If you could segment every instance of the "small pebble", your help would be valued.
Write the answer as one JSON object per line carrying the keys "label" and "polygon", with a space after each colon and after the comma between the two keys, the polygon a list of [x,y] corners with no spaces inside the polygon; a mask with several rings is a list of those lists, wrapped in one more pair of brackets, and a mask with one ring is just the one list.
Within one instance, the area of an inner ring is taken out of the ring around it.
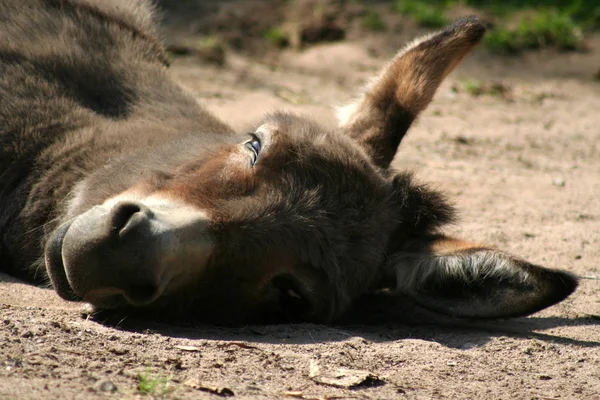
{"label": "small pebble", "polygon": [[107,381],[103,381],[98,384],[98,389],[103,392],[113,393],[117,391],[118,391],[118,389],[116,385],[111,381],[109,380],[105,380]]}
{"label": "small pebble", "polygon": [[556,186],[563,187],[564,187],[566,182],[565,181],[563,178],[555,178],[554,180],[553,178],[552,184]]}
{"label": "small pebble", "polygon": [[457,96],[457,95],[456,91],[450,90],[446,92],[445,95],[447,99],[452,101],[456,100]]}

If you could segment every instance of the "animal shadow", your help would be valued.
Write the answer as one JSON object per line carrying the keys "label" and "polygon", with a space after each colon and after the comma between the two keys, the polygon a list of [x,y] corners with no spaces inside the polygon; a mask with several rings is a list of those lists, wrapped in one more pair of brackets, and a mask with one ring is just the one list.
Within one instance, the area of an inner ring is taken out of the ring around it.
{"label": "animal shadow", "polygon": [[125,331],[140,333],[155,333],[174,338],[201,340],[240,341],[276,344],[310,344],[343,341],[353,337],[359,337],[374,343],[389,342],[406,339],[417,339],[438,343],[446,347],[464,350],[482,346],[498,337],[507,337],[537,340],[548,343],[570,345],[588,348],[600,348],[600,340],[581,340],[557,334],[543,332],[556,328],[565,327],[600,326],[600,316],[594,315],[575,318],[534,316],[501,320],[471,320],[443,315],[421,307],[405,296],[379,293],[367,296],[353,306],[340,321],[332,325],[322,325],[307,323],[261,324],[245,325],[209,324],[192,320],[187,321],[150,318],[146,315],[134,314],[125,315],[103,311],[94,312],[88,316],[101,324]]}

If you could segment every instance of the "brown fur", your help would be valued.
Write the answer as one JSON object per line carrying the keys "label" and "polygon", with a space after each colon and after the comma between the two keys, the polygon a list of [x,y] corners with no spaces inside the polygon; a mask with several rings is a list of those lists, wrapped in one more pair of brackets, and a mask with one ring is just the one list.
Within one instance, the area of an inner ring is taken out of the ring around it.
{"label": "brown fur", "polygon": [[479,41],[486,30],[475,18],[469,18],[448,27],[441,32],[414,41],[401,50],[371,83],[364,94],[344,111],[343,119],[344,127],[350,136],[365,144],[376,164],[382,167],[388,167],[392,160],[399,144],[415,118],[427,107],[441,82]]}
{"label": "brown fur", "polygon": [[398,173],[388,168],[399,143],[417,115],[428,105],[442,80],[482,37],[485,28],[474,18],[460,20],[443,31],[408,46],[377,76],[366,93],[347,110],[341,129],[330,131],[307,118],[284,113],[272,114],[256,125],[254,136],[240,135],[209,114],[170,80],[165,69],[166,54],[155,33],[153,11],[145,0],[5,0],[0,6],[0,120],[0,257],[5,271],[42,283],[49,279],[62,298],[88,301],[100,308],[130,308],[219,320],[334,320],[362,296],[384,287],[410,295],[423,306],[452,315],[487,318],[527,314],[560,301],[574,290],[578,282],[568,273],[541,268],[492,249],[440,236],[439,229],[453,219],[454,211],[441,194],[415,181],[409,173]]}

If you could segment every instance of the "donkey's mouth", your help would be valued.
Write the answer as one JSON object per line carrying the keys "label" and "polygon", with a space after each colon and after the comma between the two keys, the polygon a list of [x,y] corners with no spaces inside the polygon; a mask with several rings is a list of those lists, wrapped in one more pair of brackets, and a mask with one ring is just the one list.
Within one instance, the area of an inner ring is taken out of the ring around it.
{"label": "donkey's mouth", "polygon": [[70,285],[68,280],[62,255],[62,250],[64,238],[74,220],[71,220],[59,226],[52,234],[47,242],[45,250],[45,261],[46,269],[55,290],[60,297],[66,300],[73,301],[79,301],[83,299],[76,295]]}

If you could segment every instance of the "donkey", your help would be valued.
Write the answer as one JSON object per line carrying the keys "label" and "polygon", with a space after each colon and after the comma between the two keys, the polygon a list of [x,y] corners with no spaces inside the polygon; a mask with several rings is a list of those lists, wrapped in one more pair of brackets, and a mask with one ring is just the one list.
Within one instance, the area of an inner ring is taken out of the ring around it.
{"label": "donkey", "polygon": [[88,302],[98,309],[139,310],[161,315],[181,315],[212,321],[335,321],[360,297],[382,290],[409,297],[421,307],[451,316],[470,318],[501,318],[527,315],[562,301],[577,288],[577,279],[568,272],[544,268],[490,247],[445,236],[440,229],[454,219],[454,210],[442,194],[415,180],[411,174],[389,168],[396,150],[413,121],[427,107],[440,83],[481,39],[486,28],[474,17],[462,18],[441,31],[407,44],[380,72],[357,99],[340,110],[340,127],[329,130],[308,118],[284,112],[269,113],[247,133],[239,133],[209,113],[167,76],[168,55],[157,34],[154,9],[147,0],[3,0],[0,4],[0,256],[3,271],[39,284],[50,283],[63,299]]}

